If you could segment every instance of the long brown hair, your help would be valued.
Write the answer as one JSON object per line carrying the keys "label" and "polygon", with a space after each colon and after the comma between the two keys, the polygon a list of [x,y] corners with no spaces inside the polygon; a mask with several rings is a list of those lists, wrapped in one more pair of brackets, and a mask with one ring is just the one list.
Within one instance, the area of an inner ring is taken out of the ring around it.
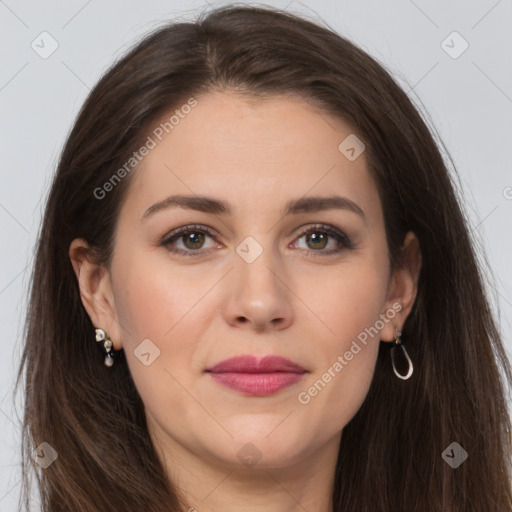
{"label": "long brown hair", "polygon": [[[332,495],[335,512],[462,511],[501,512],[512,510],[510,417],[507,409],[506,388],[512,384],[512,373],[485,290],[486,284],[458,188],[455,167],[443,157],[442,144],[409,98],[380,63],[327,26],[270,7],[228,6],[201,14],[195,22],[169,23],[148,35],[109,69],[87,97],[65,144],[49,194],[37,244],[25,329],[25,345],[17,381],[24,375],[25,391],[23,454],[23,503],[29,509],[30,474],[36,475],[43,510],[54,512],[181,511],[183,506],[156,453],[147,431],[143,404],[137,392],[122,351],[113,367],[107,369],[94,341],[94,328],[83,306],[68,253],[71,240],[81,236],[94,248],[99,262],[109,265],[117,216],[132,174],[117,182],[102,200],[94,195],[144,142],[151,126],[187,98],[218,90],[236,90],[250,98],[287,94],[300,95],[348,123],[363,142],[369,171],[377,184],[383,208],[391,269],[400,264],[399,250],[406,231],[413,231],[421,242],[422,264],[415,304],[403,328],[403,339],[416,370],[407,382],[393,377],[388,343],[381,343],[373,381],[361,408],[343,430]],[[44,470],[31,459],[32,450],[45,441],[58,452],[58,459]],[[453,441],[468,451],[468,458],[455,470],[440,456]]]}

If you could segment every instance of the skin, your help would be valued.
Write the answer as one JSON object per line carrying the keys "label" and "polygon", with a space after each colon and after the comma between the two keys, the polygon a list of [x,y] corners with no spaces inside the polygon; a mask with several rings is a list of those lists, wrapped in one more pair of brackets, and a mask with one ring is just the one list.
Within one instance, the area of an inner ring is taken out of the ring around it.
{"label": "skin", "polygon": [[[265,101],[251,102],[227,90],[198,97],[198,104],[144,159],[134,175],[120,213],[110,271],[88,260],[85,240],[75,239],[69,249],[78,280],[82,301],[94,325],[108,331],[116,350],[123,348],[136,385],[146,409],[150,434],[173,483],[177,485],[186,504],[200,511],[332,511],[331,496],[337,453],[343,429],[362,405],[372,379],[380,340],[393,342],[395,329],[402,327],[414,303],[421,261],[418,240],[408,232],[403,248],[407,265],[390,275],[382,208],[377,189],[367,170],[364,154],[350,162],[337,147],[352,131],[346,123],[317,110],[300,98],[280,95]],[[205,369],[226,358],[243,354],[277,354],[290,358],[309,371],[301,381],[270,396],[256,398],[215,383]],[[360,333],[371,326],[397,302],[402,309],[359,351],[307,405],[298,402],[298,394],[308,390],[349,348]],[[140,220],[147,208],[173,194],[207,195],[230,202],[234,212],[231,216],[174,208],[164,209]],[[365,220],[350,210],[332,210],[281,216],[285,202],[305,196],[329,196],[335,193],[351,199],[364,211]],[[355,247],[333,254],[321,254],[339,246],[332,236],[325,246],[300,235],[302,229],[322,222],[348,235]],[[217,235],[187,245],[182,235],[166,248],[158,242],[176,228],[197,223],[212,228]],[[252,236],[264,251],[250,264],[237,254],[236,247],[248,236]],[[146,367],[133,352],[147,338],[160,350],[160,355]],[[239,459],[238,453],[249,441],[260,458],[251,468]],[[170,247],[206,252],[195,258],[171,253]],[[398,378],[390,370],[389,379]]]}

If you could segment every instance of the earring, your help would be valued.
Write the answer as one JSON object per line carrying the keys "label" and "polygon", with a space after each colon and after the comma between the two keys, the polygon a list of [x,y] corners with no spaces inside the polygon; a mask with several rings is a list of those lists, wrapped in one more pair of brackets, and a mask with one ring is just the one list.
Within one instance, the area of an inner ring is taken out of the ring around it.
{"label": "earring", "polygon": [[[395,345],[391,349],[391,358],[392,362],[393,370],[396,376],[401,379],[406,380],[412,375],[413,371],[413,365],[411,360],[400,338],[402,334],[398,328],[394,328],[396,329],[395,336]],[[398,373],[395,366],[395,362],[394,353],[398,346],[401,347],[408,362],[408,371],[406,375],[402,375]]]}
{"label": "earring", "polygon": [[96,339],[97,343],[102,342],[102,348],[105,354],[105,358],[104,363],[107,367],[111,367],[113,365],[114,361],[113,343],[106,332],[103,329],[97,328],[95,329],[96,335]]}

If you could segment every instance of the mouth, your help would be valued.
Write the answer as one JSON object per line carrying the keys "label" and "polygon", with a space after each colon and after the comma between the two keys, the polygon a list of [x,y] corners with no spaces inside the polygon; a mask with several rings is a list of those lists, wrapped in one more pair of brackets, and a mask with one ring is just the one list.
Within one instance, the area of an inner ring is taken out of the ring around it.
{"label": "mouth", "polygon": [[261,358],[254,356],[238,356],[223,361],[206,370],[216,382],[226,387],[248,395],[259,396],[268,396],[294,384],[303,378],[308,371],[289,359],[279,356],[268,356]]}

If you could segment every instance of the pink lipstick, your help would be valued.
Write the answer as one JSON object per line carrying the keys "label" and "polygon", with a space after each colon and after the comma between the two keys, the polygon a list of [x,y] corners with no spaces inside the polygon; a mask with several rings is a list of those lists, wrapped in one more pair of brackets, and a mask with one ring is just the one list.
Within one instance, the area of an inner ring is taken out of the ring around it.
{"label": "pink lipstick", "polygon": [[307,371],[299,365],[288,359],[280,356],[268,356],[261,358],[254,356],[236,356],[223,361],[206,370],[215,381],[227,387],[249,395],[264,396],[273,394],[299,381]]}

